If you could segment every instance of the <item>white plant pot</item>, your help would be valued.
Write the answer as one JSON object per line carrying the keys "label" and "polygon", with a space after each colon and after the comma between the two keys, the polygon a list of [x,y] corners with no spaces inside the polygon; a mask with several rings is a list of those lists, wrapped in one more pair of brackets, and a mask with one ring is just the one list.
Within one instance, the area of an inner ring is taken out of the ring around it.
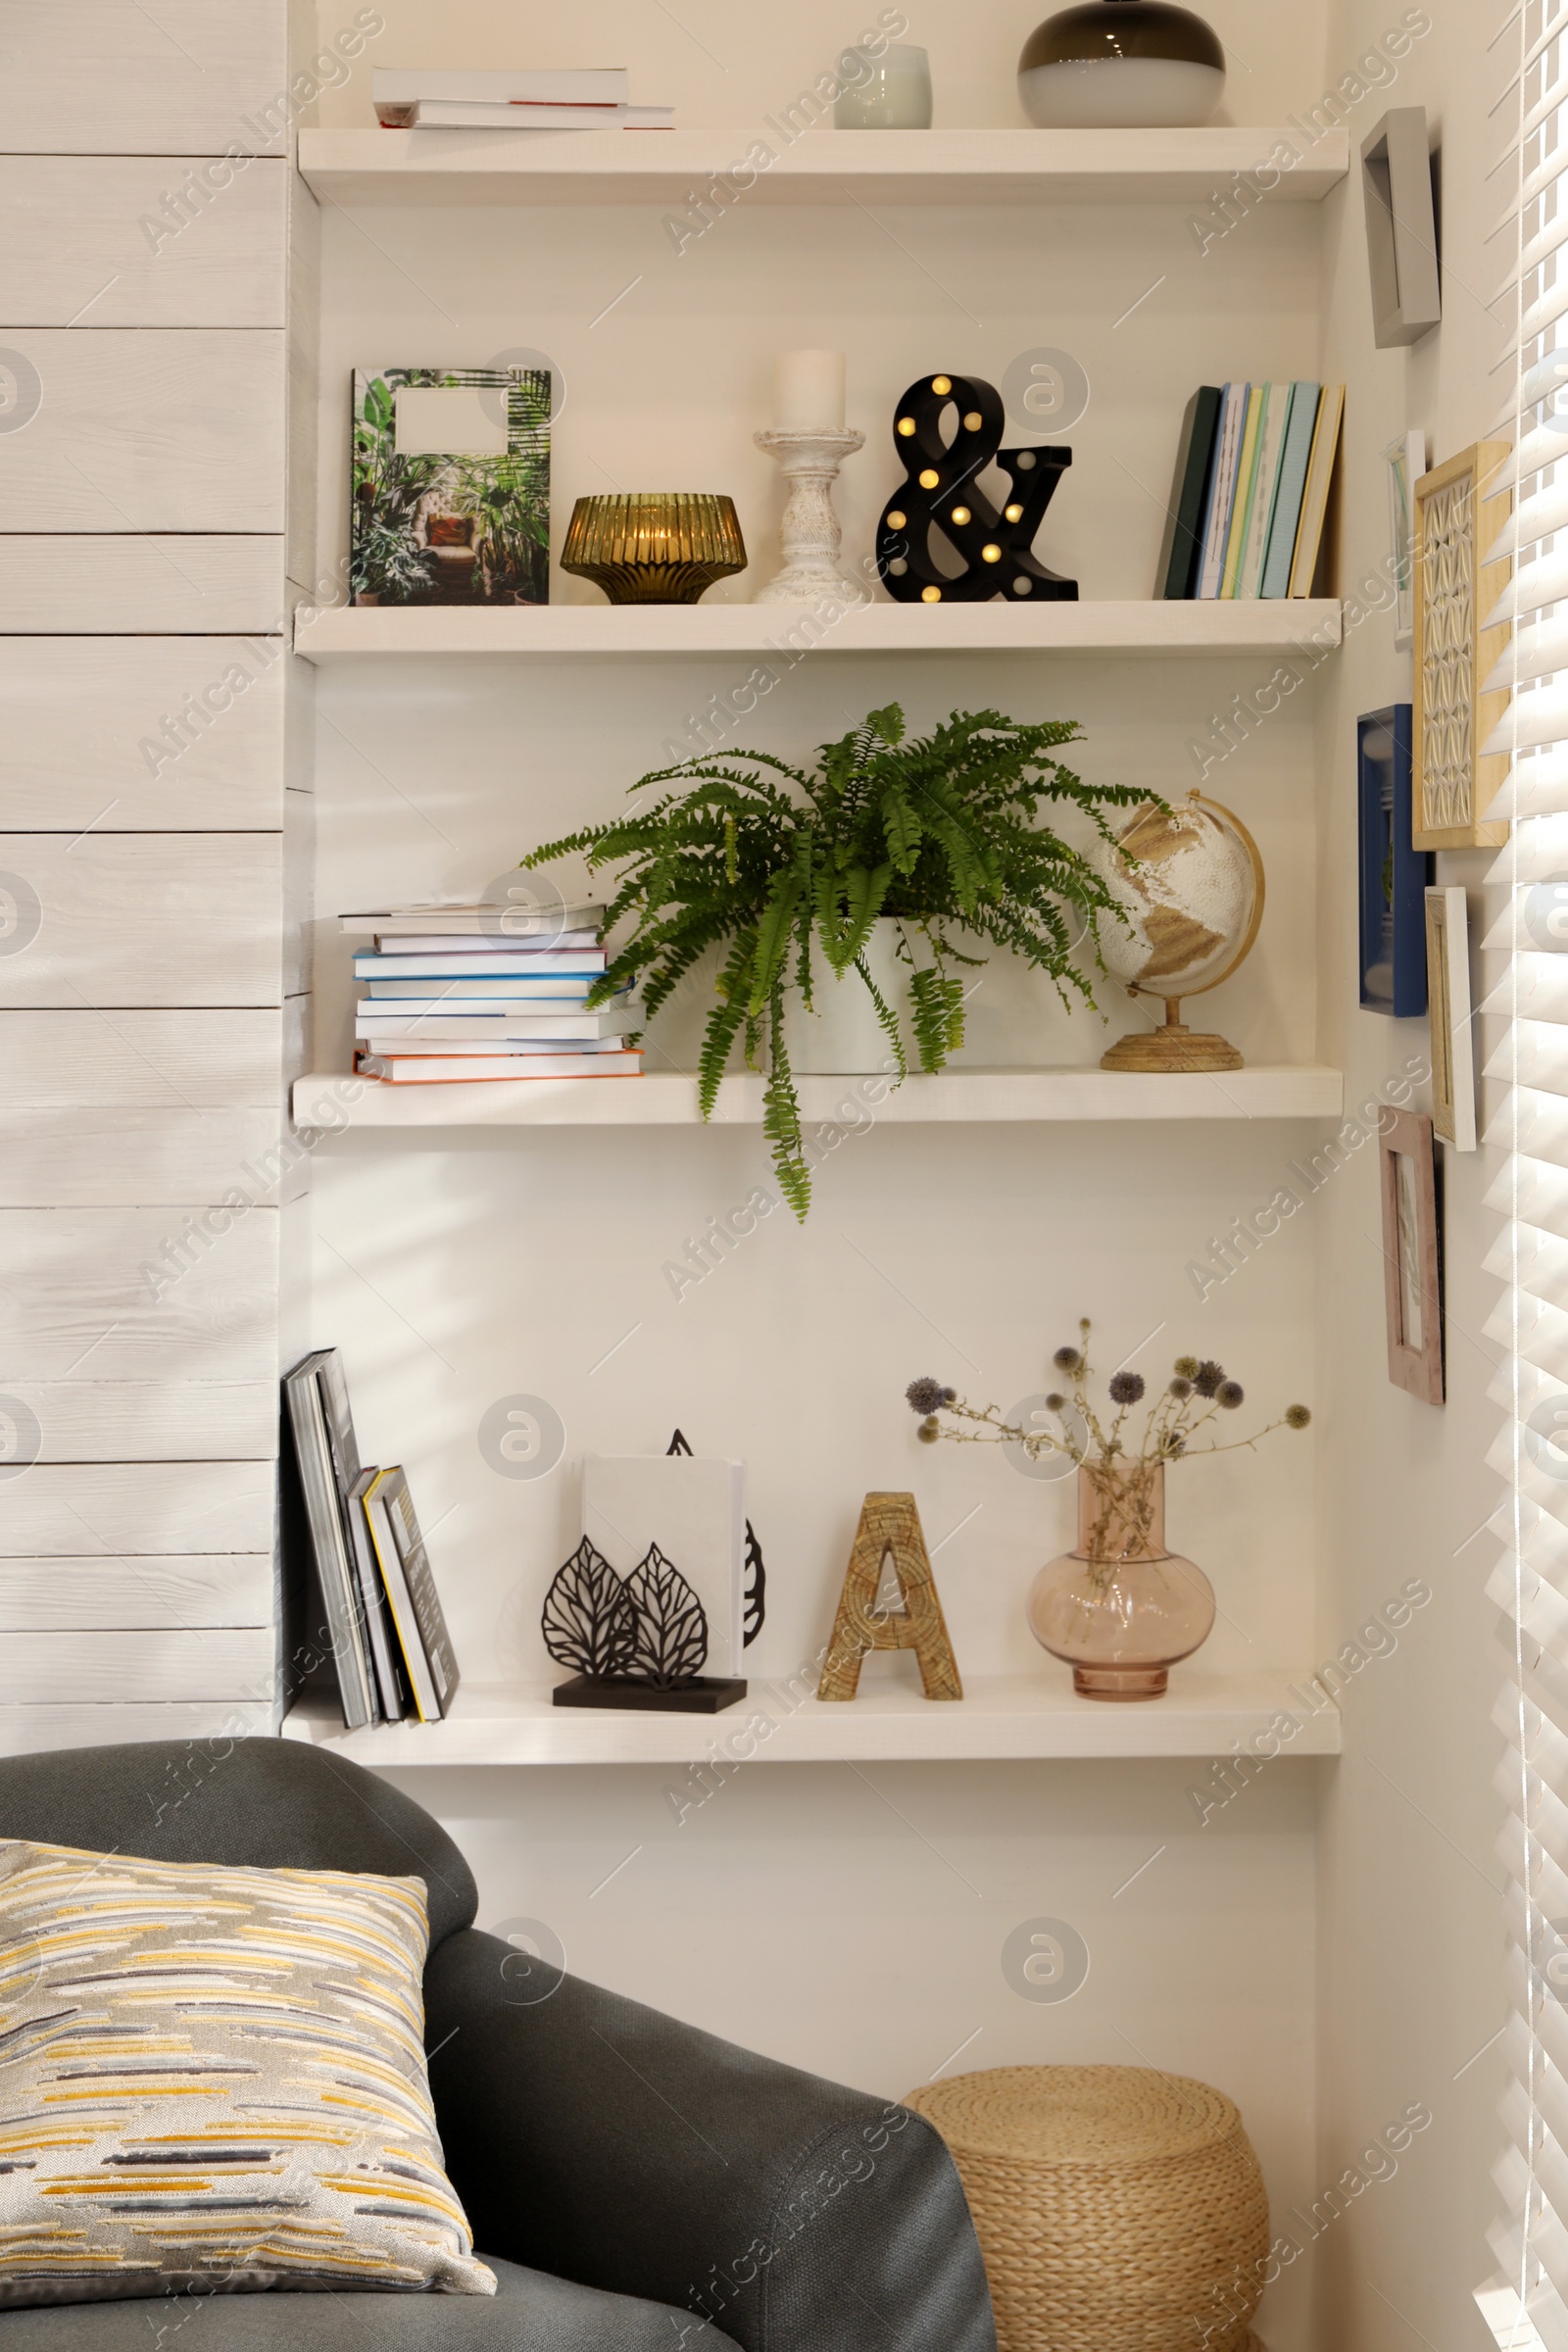
{"label": "white plant pot", "polygon": [[[810,963],[813,1004],[809,1010],[793,990],[786,1000],[784,1040],[792,1070],[799,1075],[875,1075],[896,1067],[896,1058],[864,983],[853,965],[841,980],[835,976],[813,938]],[[896,1012],[912,1067],[913,1027],[908,986],[912,970],[897,955],[898,924],[889,917],[876,921],[864,952],[867,967],[884,1001]]]}

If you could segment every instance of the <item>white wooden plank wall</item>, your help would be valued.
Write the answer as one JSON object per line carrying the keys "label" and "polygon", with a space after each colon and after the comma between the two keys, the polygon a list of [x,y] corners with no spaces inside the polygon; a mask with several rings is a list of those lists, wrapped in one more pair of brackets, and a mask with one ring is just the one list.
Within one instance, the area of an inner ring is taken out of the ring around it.
{"label": "white wooden plank wall", "polygon": [[0,315],[17,327],[273,327],[282,316],[285,280],[284,215],[290,172],[283,158],[260,159],[205,204],[179,200],[181,172],[166,156],[22,156],[0,154],[0,206],[9,229],[0,258]]}
{"label": "white wooden plank wall", "polygon": [[7,0],[0,108],[0,1625],[8,1666],[0,1752],[139,1738],[221,1741],[275,1727],[279,1198],[282,1167],[285,990],[302,985],[284,942],[285,579],[289,156],[288,0]]}

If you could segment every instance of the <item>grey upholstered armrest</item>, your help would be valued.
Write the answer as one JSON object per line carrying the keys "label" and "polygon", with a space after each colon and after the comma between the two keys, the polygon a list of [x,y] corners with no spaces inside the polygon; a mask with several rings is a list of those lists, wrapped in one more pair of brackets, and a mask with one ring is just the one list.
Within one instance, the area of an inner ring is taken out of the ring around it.
{"label": "grey upholstered armrest", "polygon": [[447,2160],[482,2249],[566,2278],[692,2310],[691,2346],[704,2342],[703,2318],[751,2352],[862,2352],[867,2344],[913,2352],[996,2352],[989,2295],[962,2187],[940,2136],[910,2112],[765,2059],[587,1983],[546,1972],[495,1938],[469,1929],[450,1936],[431,1954],[425,1987],[432,2082]]}

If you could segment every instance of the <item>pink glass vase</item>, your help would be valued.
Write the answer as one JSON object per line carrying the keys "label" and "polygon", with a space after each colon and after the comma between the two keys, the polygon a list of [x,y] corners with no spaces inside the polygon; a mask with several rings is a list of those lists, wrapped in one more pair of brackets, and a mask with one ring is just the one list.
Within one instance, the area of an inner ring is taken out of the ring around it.
{"label": "pink glass vase", "polygon": [[1045,1649],[1072,1666],[1075,1691],[1087,1697],[1120,1701],[1153,1698],[1166,1691],[1169,1666],[1194,1653],[1212,1630],[1216,1605],[1209,1581],[1193,1562],[1167,1550],[1164,1530],[1164,1463],[1155,1461],[1109,1468],[1096,1462],[1078,1468],[1078,1541],[1075,1548],[1043,1567],[1030,1592],[1027,1610],[1031,1631]]}

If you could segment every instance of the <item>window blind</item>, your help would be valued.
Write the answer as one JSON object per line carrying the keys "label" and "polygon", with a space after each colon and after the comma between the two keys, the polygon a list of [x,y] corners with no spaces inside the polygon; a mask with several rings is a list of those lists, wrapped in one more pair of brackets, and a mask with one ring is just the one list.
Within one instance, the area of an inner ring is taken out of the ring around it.
{"label": "window blind", "polygon": [[1491,1395],[1506,1415],[1490,1457],[1506,1485],[1493,1527],[1502,1545],[1488,1591],[1506,1616],[1512,1663],[1494,1714],[1505,1744],[1495,1783],[1509,1810],[1499,1847],[1508,1873],[1509,2018],[1501,2038],[1510,2077],[1502,2107],[1507,2146],[1494,2171],[1502,2210],[1489,2234],[1497,2269],[1475,2297],[1497,2343],[1508,2352],[1568,2352],[1568,0],[1530,0],[1506,13],[1493,47],[1502,90],[1494,114],[1500,130],[1497,319],[1505,326],[1502,407],[1494,428],[1515,453],[1495,480],[1513,493],[1512,514],[1494,554],[1511,559],[1510,581],[1490,618],[1511,622],[1512,635],[1487,685],[1511,689],[1511,706],[1482,749],[1509,756],[1509,773],[1487,814],[1511,820],[1510,838],[1489,872],[1505,909],[1485,944],[1505,954],[1504,977],[1481,1007],[1508,1024],[1485,1069],[1504,1090],[1484,1139],[1506,1154],[1486,1199],[1505,1221],[1486,1263],[1504,1288],[1487,1330],[1505,1349]]}

